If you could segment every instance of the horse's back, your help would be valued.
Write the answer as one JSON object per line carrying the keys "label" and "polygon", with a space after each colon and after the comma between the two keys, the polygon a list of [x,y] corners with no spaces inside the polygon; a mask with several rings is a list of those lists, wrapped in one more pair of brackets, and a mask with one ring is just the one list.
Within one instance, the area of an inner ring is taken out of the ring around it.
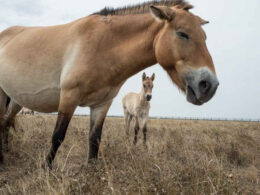
{"label": "horse's back", "polygon": [[23,31],[26,27],[20,26],[14,26],[10,27],[4,30],[0,33],[0,48],[4,46],[13,38]]}
{"label": "horse's back", "polygon": [[131,92],[127,94],[123,97],[122,102],[124,107],[124,104],[125,106],[127,102],[131,102],[137,98],[138,96],[138,94],[133,92]]}

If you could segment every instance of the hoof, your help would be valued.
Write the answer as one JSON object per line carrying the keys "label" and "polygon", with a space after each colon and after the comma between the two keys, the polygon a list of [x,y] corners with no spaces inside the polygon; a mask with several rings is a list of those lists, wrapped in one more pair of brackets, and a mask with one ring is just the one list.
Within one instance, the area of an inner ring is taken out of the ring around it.
{"label": "hoof", "polygon": [[8,153],[9,151],[8,146],[3,146],[3,152],[4,152]]}
{"label": "hoof", "polygon": [[0,165],[3,165],[4,163],[4,159],[2,154],[0,154]]}
{"label": "hoof", "polygon": [[46,170],[44,171],[52,170],[52,164],[48,163],[49,162],[44,162],[42,165],[42,169]]}
{"label": "hoof", "polygon": [[87,164],[93,165],[91,164],[96,164],[96,163],[98,159],[99,158],[88,158]]}

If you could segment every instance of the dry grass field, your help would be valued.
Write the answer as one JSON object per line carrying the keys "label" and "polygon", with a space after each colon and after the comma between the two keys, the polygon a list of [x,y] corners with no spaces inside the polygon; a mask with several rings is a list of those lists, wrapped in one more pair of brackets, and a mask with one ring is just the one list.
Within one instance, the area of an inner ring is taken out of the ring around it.
{"label": "dry grass field", "polygon": [[142,132],[139,132],[139,138],[136,146],[132,145],[134,131],[131,131],[130,142],[125,136],[123,118],[107,118],[104,126],[99,160],[92,164],[87,164],[88,138],[89,122],[88,117],[74,117],[69,127],[66,138],[58,153],[54,162],[52,171],[45,171],[40,167],[50,146],[51,135],[54,127],[56,116],[42,115],[26,116],[18,116],[16,120],[16,131],[11,131],[9,153],[5,155],[5,165],[0,168],[0,194],[48,194],[52,195],[59,194],[190,194],[260,194],[260,123],[235,122],[193,121],[173,120],[153,119],[149,120],[147,147],[142,144]]}

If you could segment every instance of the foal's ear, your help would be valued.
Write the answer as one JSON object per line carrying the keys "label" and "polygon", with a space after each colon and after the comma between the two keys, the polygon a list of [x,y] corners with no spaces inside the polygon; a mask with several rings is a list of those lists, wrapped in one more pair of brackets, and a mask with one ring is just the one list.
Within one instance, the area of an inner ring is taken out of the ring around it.
{"label": "foal's ear", "polygon": [[144,72],[142,76],[142,80],[145,80],[146,78],[146,73]]}
{"label": "foal's ear", "polygon": [[166,6],[150,6],[150,11],[151,13],[155,18],[156,19],[160,21],[163,20],[171,21],[173,19],[174,15],[174,11],[170,8]]}
{"label": "foal's ear", "polygon": [[154,81],[155,77],[155,76],[154,72],[151,77],[151,80]]}

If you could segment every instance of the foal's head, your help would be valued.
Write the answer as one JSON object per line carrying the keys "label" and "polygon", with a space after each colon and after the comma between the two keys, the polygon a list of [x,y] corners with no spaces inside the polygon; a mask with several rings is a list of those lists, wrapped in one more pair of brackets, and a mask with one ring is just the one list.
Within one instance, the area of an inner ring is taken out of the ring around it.
{"label": "foal's head", "polygon": [[171,7],[163,6],[151,6],[150,9],[151,14],[155,17],[157,21],[163,24],[164,26],[156,38],[154,44],[156,58],[158,62],[167,72],[172,80],[186,95],[187,100],[193,104],[200,105],[206,102],[212,98],[219,84],[212,59],[208,51],[206,44],[206,35],[201,26],[208,22],[189,12],[192,6],[186,3],[183,5],[179,5]]}
{"label": "foal's head", "polygon": [[145,73],[143,73],[142,78],[143,88],[144,96],[147,101],[150,101],[152,97],[152,96],[153,83],[155,76],[154,72],[153,75],[151,77],[147,77]]}

